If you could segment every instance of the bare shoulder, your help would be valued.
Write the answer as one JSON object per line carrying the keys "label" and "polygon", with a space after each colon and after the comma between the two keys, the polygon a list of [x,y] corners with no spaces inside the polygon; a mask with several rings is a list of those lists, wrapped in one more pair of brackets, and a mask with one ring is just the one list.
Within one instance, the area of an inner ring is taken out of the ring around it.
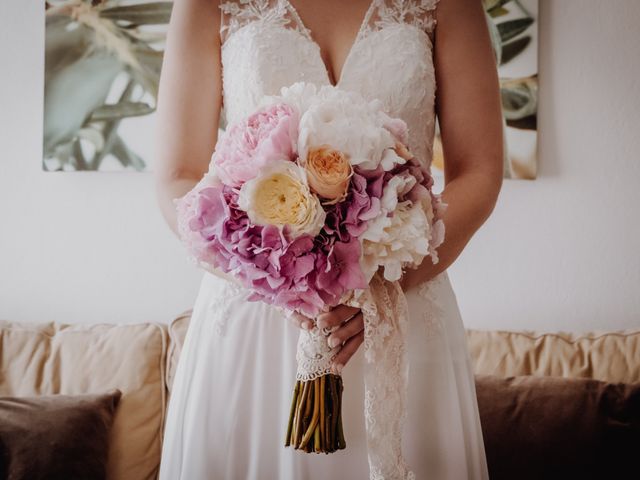
{"label": "bare shoulder", "polygon": [[459,38],[462,37],[478,39],[486,33],[488,40],[488,35],[483,4],[482,0],[436,0],[435,16],[437,21],[437,29],[441,35],[449,36],[455,33]]}
{"label": "bare shoulder", "polygon": [[[438,0],[436,12],[435,51],[440,63],[446,64],[447,68],[453,68],[464,69],[467,74],[476,74],[485,77],[489,70],[496,71],[496,66],[491,45],[491,41],[482,0]],[[496,80],[490,77],[490,81]]]}
{"label": "bare shoulder", "polygon": [[205,38],[212,38],[218,34],[220,26],[220,4],[225,2],[222,0],[180,0],[174,2],[170,26],[175,30],[181,30],[185,27],[195,27],[187,31],[182,32],[188,34],[192,37]]}

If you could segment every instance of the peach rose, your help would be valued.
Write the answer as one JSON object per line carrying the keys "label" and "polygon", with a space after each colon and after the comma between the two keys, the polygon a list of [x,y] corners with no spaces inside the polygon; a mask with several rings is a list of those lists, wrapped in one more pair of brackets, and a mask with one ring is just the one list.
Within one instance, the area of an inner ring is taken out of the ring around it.
{"label": "peach rose", "polygon": [[308,182],[313,191],[323,198],[329,200],[324,204],[333,204],[343,200],[346,196],[349,184],[350,178],[353,174],[353,170],[348,158],[343,152],[334,149],[327,145],[323,145],[309,150],[304,164],[307,174]]}
{"label": "peach rose", "polygon": [[406,145],[400,142],[396,142],[395,148],[394,149],[397,155],[404,159],[405,160],[409,160],[413,158],[413,154],[410,151]]}

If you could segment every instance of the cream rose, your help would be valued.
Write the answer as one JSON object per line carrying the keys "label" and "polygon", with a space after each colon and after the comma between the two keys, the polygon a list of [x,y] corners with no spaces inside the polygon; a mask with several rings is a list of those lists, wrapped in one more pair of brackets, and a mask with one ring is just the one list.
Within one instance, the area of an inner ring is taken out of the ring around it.
{"label": "cream rose", "polygon": [[328,145],[323,145],[309,150],[306,160],[303,165],[306,170],[308,182],[312,190],[322,197],[328,200],[325,204],[333,204],[343,200],[347,194],[350,178],[353,174],[353,170],[348,158],[345,154],[332,148]]}
{"label": "cream rose", "polygon": [[252,223],[259,225],[275,225],[280,226],[289,225],[295,237],[306,233],[314,236],[319,233],[324,224],[326,215],[317,196],[312,193],[307,182],[305,170],[293,162],[287,161],[277,161],[266,166],[255,178],[244,183],[240,190],[238,202],[239,207],[246,211]]}

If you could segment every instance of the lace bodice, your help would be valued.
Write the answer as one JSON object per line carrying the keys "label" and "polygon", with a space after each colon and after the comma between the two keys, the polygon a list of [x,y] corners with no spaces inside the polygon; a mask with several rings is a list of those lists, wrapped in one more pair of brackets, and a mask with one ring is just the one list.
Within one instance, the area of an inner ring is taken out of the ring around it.
{"label": "lace bodice", "polygon": [[[356,37],[344,62],[336,87],[358,92],[368,99],[379,98],[390,116],[403,118],[409,127],[409,146],[420,160],[430,165],[435,127],[434,101],[436,88],[432,52],[435,24],[435,11],[438,0],[371,0]],[[332,83],[318,45],[289,0],[234,0],[221,2],[221,23],[220,34],[222,45],[223,104],[227,122],[231,123],[251,113],[264,95],[277,95],[282,87],[298,81],[313,82],[320,86]]]}

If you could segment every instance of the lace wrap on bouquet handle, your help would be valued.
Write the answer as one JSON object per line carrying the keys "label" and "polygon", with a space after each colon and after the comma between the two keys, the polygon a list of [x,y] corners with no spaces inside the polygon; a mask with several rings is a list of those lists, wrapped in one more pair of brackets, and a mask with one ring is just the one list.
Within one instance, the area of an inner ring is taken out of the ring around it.
{"label": "lace wrap on bouquet handle", "polygon": [[[365,390],[364,409],[370,473],[370,480],[415,480],[415,475],[407,466],[401,450],[403,428],[406,415],[405,407],[407,394],[409,366],[406,351],[407,340],[408,306],[405,295],[399,283],[386,281],[377,272],[367,289],[357,291],[343,303],[362,309],[364,323],[364,382]],[[324,331],[315,328],[309,331],[302,331],[299,339],[297,354],[298,365],[297,380],[307,380],[329,373],[334,350],[328,347]]]}
{"label": "lace wrap on bouquet handle", "polygon": [[302,330],[298,340],[296,356],[297,366],[296,380],[305,381],[309,381],[327,374],[332,373],[331,366],[334,355],[339,350],[339,346],[334,348],[329,348],[326,336],[339,327],[334,327],[330,329],[313,327],[310,331]]}

